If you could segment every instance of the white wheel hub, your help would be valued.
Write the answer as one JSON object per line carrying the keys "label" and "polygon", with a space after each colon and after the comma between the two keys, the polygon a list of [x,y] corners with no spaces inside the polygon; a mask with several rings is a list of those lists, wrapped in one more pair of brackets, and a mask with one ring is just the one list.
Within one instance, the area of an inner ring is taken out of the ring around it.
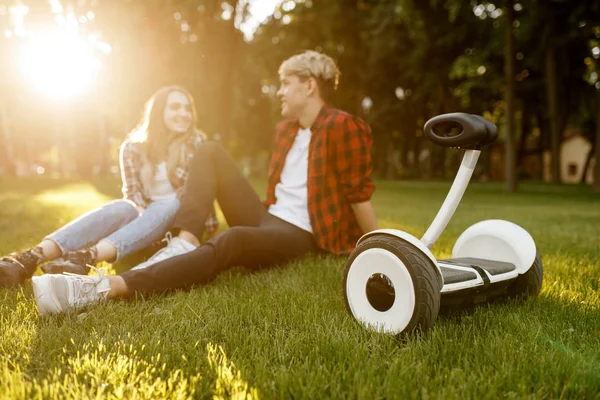
{"label": "white wheel hub", "polygon": [[[361,252],[354,260],[348,272],[346,283],[346,294],[348,303],[354,317],[368,327],[376,330],[394,334],[402,332],[410,322],[415,308],[415,295],[413,282],[409,272],[403,262],[391,252],[380,248],[372,248]],[[383,274],[390,280],[393,285],[395,293],[395,298],[391,307],[385,311],[379,311],[372,306],[367,296],[367,283],[374,274]]]}

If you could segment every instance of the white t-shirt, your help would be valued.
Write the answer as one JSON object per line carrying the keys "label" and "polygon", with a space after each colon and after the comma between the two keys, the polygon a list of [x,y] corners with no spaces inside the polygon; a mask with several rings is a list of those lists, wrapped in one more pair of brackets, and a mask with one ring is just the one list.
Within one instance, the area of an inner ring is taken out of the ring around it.
{"label": "white t-shirt", "polygon": [[312,233],[312,227],[310,221],[308,210],[307,188],[308,158],[309,148],[311,137],[311,129],[300,129],[297,134],[295,140],[286,157],[285,163],[281,174],[280,181],[275,187],[276,203],[269,207],[269,213],[298,227],[304,230]]}
{"label": "white t-shirt", "polygon": [[177,195],[175,188],[172,185],[169,179],[167,169],[166,162],[162,162],[156,166],[156,172],[151,185],[149,193],[150,193],[150,198],[152,201],[169,198],[175,198]]}

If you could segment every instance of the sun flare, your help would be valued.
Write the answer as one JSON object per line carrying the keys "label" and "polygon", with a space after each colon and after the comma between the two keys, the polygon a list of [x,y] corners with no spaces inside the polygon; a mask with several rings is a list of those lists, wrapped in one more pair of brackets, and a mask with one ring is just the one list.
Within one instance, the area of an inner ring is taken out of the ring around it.
{"label": "sun flare", "polygon": [[58,99],[71,97],[79,93],[92,84],[100,67],[100,62],[95,56],[89,44],[84,40],[76,35],[60,34],[33,36],[24,47],[21,55],[20,66],[25,77],[34,88],[47,96]]}

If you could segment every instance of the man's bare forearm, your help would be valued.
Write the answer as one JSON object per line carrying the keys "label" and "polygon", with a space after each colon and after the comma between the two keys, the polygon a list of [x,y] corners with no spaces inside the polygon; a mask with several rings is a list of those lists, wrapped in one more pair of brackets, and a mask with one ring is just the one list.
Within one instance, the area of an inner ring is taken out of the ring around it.
{"label": "man's bare forearm", "polygon": [[374,209],[370,200],[364,202],[351,204],[353,210],[360,228],[365,233],[378,229],[378,225]]}

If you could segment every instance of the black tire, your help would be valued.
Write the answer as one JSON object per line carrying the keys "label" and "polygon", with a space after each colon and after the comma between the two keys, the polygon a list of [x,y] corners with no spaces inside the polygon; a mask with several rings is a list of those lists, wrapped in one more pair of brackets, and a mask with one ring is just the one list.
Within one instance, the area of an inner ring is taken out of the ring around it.
{"label": "black tire", "polygon": [[533,264],[525,274],[519,275],[508,289],[508,296],[511,298],[523,298],[536,297],[539,293],[541,289],[543,280],[543,264],[540,255],[537,253]]}
{"label": "black tire", "polygon": [[440,292],[443,284],[435,266],[430,259],[414,246],[406,241],[394,236],[383,234],[377,234],[366,239],[360,243],[347,260],[343,280],[343,292],[347,311],[354,318],[348,299],[348,295],[346,287],[348,275],[353,263],[357,256],[368,249],[379,248],[389,251],[401,260],[410,274],[415,290],[415,307],[410,321],[404,330],[397,335],[404,335],[415,332],[423,332],[433,327],[438,316],[440,305]]}

